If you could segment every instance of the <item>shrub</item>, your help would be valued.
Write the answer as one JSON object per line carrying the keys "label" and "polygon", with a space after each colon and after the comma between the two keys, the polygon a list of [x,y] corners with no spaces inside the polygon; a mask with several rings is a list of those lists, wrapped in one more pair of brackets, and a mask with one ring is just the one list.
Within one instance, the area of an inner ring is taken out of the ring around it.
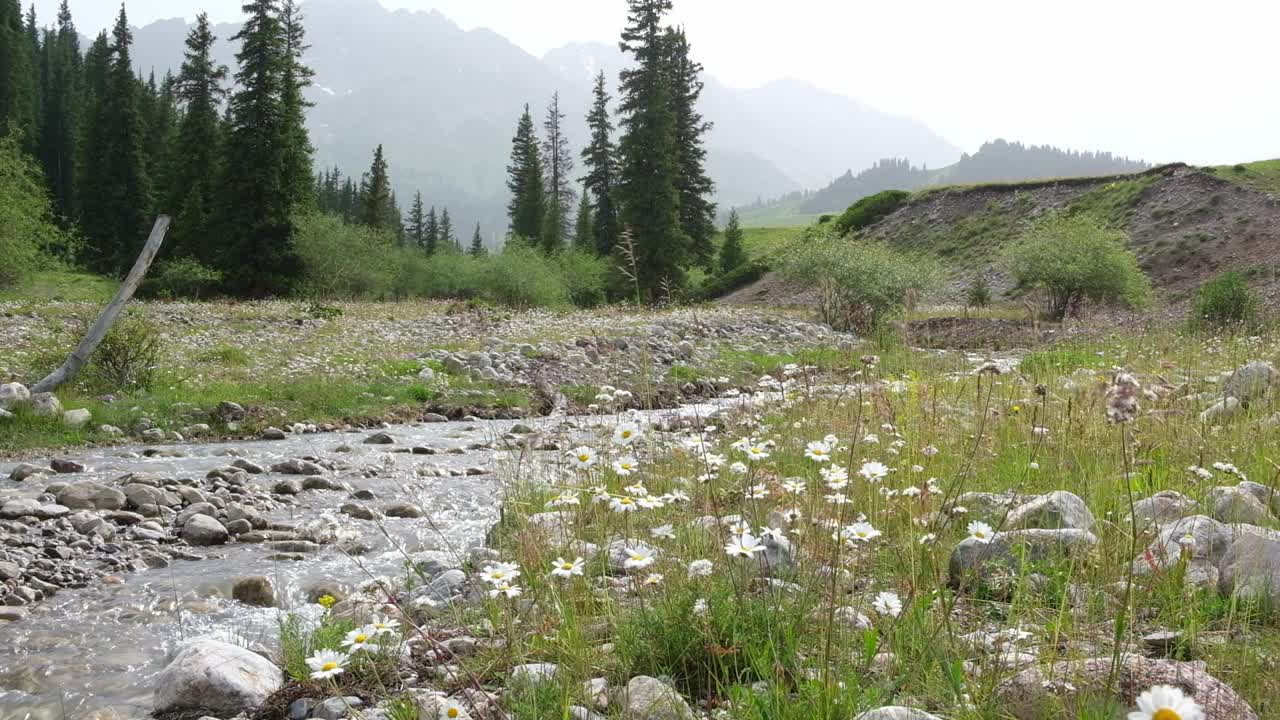
{"label": "shrub", "polygon": [[991,288],[989,283],[983,275],[977,275],[970,284],[966,294],[966,305],[971,308],[985,308],[991,303]]}
{"label": "shrub", "polygon": [[1246,325],[1255,321],[1261,304],[1259,298],[1249,287],[1243,275],[1237,272],[1231,271],[1222,274],[1204,283],[1198,290],[1192,309],[1191,323],[1219,327],[1234,325]]}
{"label": "shrub", "polygon": [[161,262],[151,269],[139,290],[140,294],[147,297],[168,298],[195,298],[206,297],[216,292],[223,278],[221,273],[190,258],[179,258]]}
{"label": "shrub", "polygon": [[481,295],[501,304],[517,307],[561,307],[569,305],[570,297],[562,276],[553,264],[554,260],[544,256],[538,251],[523,244],[514,247],[504,248],[503,252],[484,261],[487,268]]}
{"label": "shrub", "polygon": [[895,211],[905,203],[911,194],[900,190],[887,190],[882,192],[862,198],[849,207],[834,223],[835,232],[843,235],[863,229]]}
{"label": "shrub", "polygon": [[606,286],[609,270],[605,260],[592,253],[581,250],[571,250],[563,253],[553,261],[559,270],[571,302],[578,307],[590,308],[603,304],[606,300]]}
{"label": "shrub", "polygon": [[130,315],[118,319],[92,355],[85,371],[85,378],[92,386],[106,390],[149,389],[153,385],[163,348],[162,337],[152,324],[139,316]]}
{"label": "shrub", "polygon": [[780,269],[787,279],[814,287],[818,294],[818,312],[823,322],[838,330],[865,333],[878,329],[889,316],[902,309],[908,293],[923,294],[932,289],[940,275],[935,262],[923,257],[902,253],[880,243],[851,241],[827,235],[813,237],[795,245]]}
{"label": "shrub", "polygon": [[0,288],[12,287],[22,282],[49,260],[50,254],[69,245],[69,240],[53,223],[51,206],[39,167],[20,149],[18,133],[10,131],[7,136],[0,138]]}
{"label": "shrub", "polygon": [[1085,299],[1102,302],[1115,302],[1130,306],[1143,304],[1150,293],[1150,282],[1141,270],[1134,254],[1126,248],[1127,236],[1124,232],[1105,228],[1087,214],[1059,215],[1049,217],[1035,226],[1016,244],[1006,252],[1005,261],[1011,274],[1022,287],[1043,288],[1048,294],[1050,316],[1059,319]]}
{"label": "shrub", "polygon": [[767,264],[759,260],[753,260],[739,265],[731,271],[707,278],[693,294],[693,299],[697,301],[708,301],[725,295],[760,279],[769,269]]}
{"label": "shrub", "polygon": [[299,288],[304,294],[319,297],[364,297],[391,294],[396,284],[397,273],[404,267],[398,260],[404,259],[390,234],[362,226],[347,224],[335,216],[323,214],[306,214],[296,219],[296,230],[293,241],[294,249],[304,266]]}

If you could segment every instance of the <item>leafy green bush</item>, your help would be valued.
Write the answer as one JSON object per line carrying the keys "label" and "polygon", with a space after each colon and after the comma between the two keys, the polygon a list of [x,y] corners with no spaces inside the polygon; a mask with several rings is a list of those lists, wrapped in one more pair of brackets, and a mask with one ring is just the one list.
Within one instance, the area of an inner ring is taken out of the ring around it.
{"label": "leafy green bush", "polygon": [[899,190],[888,190],[862,198],[849,207],[835,222],[833,226],[838,234],[843,235],[863,229],[895,211],[907,201],[911,193]]}
{"label": "leafy green bush", "polygon": [[50,202],[40,170],[36,164],[21,151],[16,131],[0,139],[0,288],[12,287],[29,278],[30,274],[48,262],[51,254],[69,245],[69,239],[54,225]]}
{"label": "leafy green bush", "polygon": [[1127,235],[1122,231],[1105,228],[1087,214],[1069,215],[1057,214],[1036,225],[1016,244],[1006,251],[1005,261],[1011,274],[1023,288],[1044,288],[1048,295],[1049,313],[1053,318],[1061,318],[1085,299],[1102,302],[1115,302],[1130,306],[1142,305],[1150,294],[1150,284],[1133,253],[1127,249]]}
{"label": "leafy green bush", "polygon": [[971,308],[985,308],[991,303],[991,288],[989,283],[983,275],[977,275],[970,284],[966,294],[966,305]]}
{"label": "leafy green bush", "polygon": [[758,260],[753,260],[741,264],[729,272],[709,277],[701,284],[693,294],[693,300],[698,301],[708,301],[725,295],[758,280],[770,269],[765,262]]}
{"label": "leafy green bush", "polygon": [[92,355],[83,375],[93,387],[106,391],[115,391],[137,389],[149,389],[154,383],[163,350],[163,339],[155,326],[140,316],[130,315],[118,319]]}
{"label": "leafy green bush", "polygon": [[837,330],[865,333],[878,329],[889,316],[902,309],[909,293],[923,295],[933,288],[941,275],[936,263],[928,258],[900,252],[880,243],[852,241],[829,235],[817,235],[795,245],[780,268],[783,275],[792,281],[814,287],[818,296],[818,310],[821,320]]}
{"label": "leafy green bush", "polygon": [[475,256],[444,251],[428,256],[416,249],[399,247],[389,233],[346,223],[337,217],[317,214],[299,217],[295,246],[304,268],[300,291],[313,298],[353,298],[420,297],[440,299],[479,300],[516,307],[590,307],[604,302],[608,268],[606,260],[582,251],[564,251],[549,257],[525,242],[510,241],[500,254]]}
{"label": "leafy green bush", "polygon": [[571,301],[577,307],[593,307],[603,304],[606,300],[606,287],[609,269],[604,259],[584,250],[572,250],[561,254],[556,261]]}
{"label": "leafy green bush", "polygon": [[157,263],[149,272],[139,290],[139,294],[148,297],[172,299],[177,298],[193,298],[208,297],[216,292],[223,278],[221,273],[190,258],[178,258]]}
{"label": "leafy green bush", "polygon": [[1193,324],[1220,327],[1232,325],[1246,325],[1256,320],[1261,303],[1257,295],[1250,289],[1244,276],[1237,272],[1231,271],[1222,274],[1204,283],[1199,289],[1192,307],[1191,320]]}

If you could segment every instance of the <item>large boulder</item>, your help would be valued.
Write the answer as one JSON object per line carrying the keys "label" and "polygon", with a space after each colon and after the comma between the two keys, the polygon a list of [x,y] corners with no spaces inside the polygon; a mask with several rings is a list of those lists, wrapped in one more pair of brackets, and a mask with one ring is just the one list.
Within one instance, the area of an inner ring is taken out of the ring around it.
{"label": "large boulder", "polygon": [[1203,503],[1215,519],[1225,523],[1242,523],[1254,525],[1262,525],[1272,520],[1269,508],[1252,493],[1239,487],[1230,487],[1220,486],[1209,490]]}
{"label": "large boulder", "polygon": [[998,532],[987,543],[971,537],[960,542],[951,553],[949,564],[949,576],[952,584],[958,586],[982,583],[1002,577],[1019,575],[1022,562],[1036,562],[1052,557],[1085,555],[1097,544],[1099,540],[1090,531],[1079,529],[1063,529],[1057,530],[1036,528]]}
{"label": "large boulder", "polygon": [[1186,558],[1187,565],[1184,579],[1187,584],[1202,587],[1211,587],[1218,583],[1218,564],[1234,540],[1234,533],[1231,527],[1207,516],[1194,515],[1162,527],[1156,537],[1143,553],[1133,561],[1134,574],[1143,575],[1174,570]]}
{"label": "large boulder", "polygon": [[201,639],[185,644],[173,660],[156,678],[154,710],[157,714],[182,710],[199,710],[213,713],[220,717],[228,717],[254,709],[262,704],[283,685],[284,675],[273,663],[248,650],[217,640]]}
{"label": "large boulder", "polygon": [[30,401],[31,395],[28,389],[20,383],[13,382],[11,383],[0,384],[0,409],[11,410]]}
{"label": "large boulder", "polygon": [[1227,398],[1236,398],[1243,403],[1247,404],[1263,397],[1275,383],[1278,377],[1276,368],[1269,362],[1255,360],[1247,363],[1235,370],[1223,385],[1223,396]]}
{"label": "large boulder", "polygon": [[57,397],[51,393],[37,393],[32,395],[29,400],[31,409],[34,414],[40,417],[56,418],[62,416],[63,410],[61,403]]}
{"label": "large boulder", "polygon": [[233,586],[232,597],[236,600],[245,604],[260,607],[274,607],[276,603],[275,591],[271,582],[266,576],[251,576],[238,579]]}
{"label": "large boulder", "polygon": [[112,510],[122,510],[126,504],[126,495],[121,491],[96,482],[80,482],[68,486],[57,494],[57,503],[73,509]]}
{"label": "large boulder", "polygon": [[1248,492],[1258,499],[1264,506],[1268,507],[1273,515],[1280,516],[1280,491],[1262,484],[1251,481],[1243,481],[1236,486]]}
{"label": "large boulder", "polygon": [[1280,532],[1258,528],[1241,528],[1219,563],[1219,588],[1222,593],[1245,599],[1257,600],[1272,608],[1280,607]]}
{"label": "large boulder", "polygon": [[1005,526],[1011,529],[1028,528],[1093,530],[1095,519],[1083,499],[1072,493],[1065,491],[1056,491],[1045,495],[1034,497],[1010,511]]}
{"label": "large boulder", "polygon": [[1145,528],[1151,525],[1161,526],[1177,521],[1194,514],[1197,504],[1195,500],[1176,491],[1167,490],[1156,493],[1150,497],[1136,501],[1134,505],[1133,516],[1140,528]]}
{"label": "large boulder", "polygon": [[675,689],[655,678],[646,676],[635,676],[628,681],[623,696],[623,720],[692,720],[694,716],[693,712],[686,701]]}
{"label": "large boulder", "polygon": [[62,421],[64,425],[74,428],[79,428],[88,424],[92,419],[92,413],[87,409],[78,409],[68,410],[62,413]]}
{"label": "large boulder", "polygon": [[43,467],[28,463],[21,463],[8,474],[10,479],[17,482],[21,482],[38,475],[50,474],[54,471],[48,467]]}
{"label": "large boulder", "polygon": [[1126,707],[1134,707],[1138,694],[1155,685],[1176,686],[1194,698],[1210,720],[1258,720],[1258,716],[1244,699],[1228,686],[1207,673],[1203,663],[1148,659],[1137,655],[1125,655],[1122,659],[1117,682],[1110,683],[1113,661],[1111,657],[1058,662],[1049,666],[1029,668],[1002,683],[996,690],[1004,711],[1017,720],[1046,720],[1059,717],[1080,717],[1112,685],[1115,689],[1115,700]]}

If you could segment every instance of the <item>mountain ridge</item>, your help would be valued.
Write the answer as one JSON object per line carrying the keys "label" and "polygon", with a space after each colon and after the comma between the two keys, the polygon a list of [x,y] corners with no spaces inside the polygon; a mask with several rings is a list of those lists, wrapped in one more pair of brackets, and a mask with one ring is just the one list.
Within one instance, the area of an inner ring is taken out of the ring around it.
{"label": "mountain ridge", "polygon": [[[309,49],[304,59],[317,72],[308,98],[316,104],[309,114],[317,170],[335,165],[354,177],[366,170],[374,147],[382,144],[390,163],[393,182],[403,208],[415,190],[421,190],[428,205],[448,206],[462,228],[480,221],[488,237],[505,231],[505,172],[512,130],[526,101],[540,123],[545,103],[558,91],[575,157],[587,138],[584,117],[590,101],[591,70],[604,69],[613,83],[624,59],[617,46],[596,42],[569,43],[538,58],[487,27],[465,30],[437,10],[386,10],[375,0],[309,0],[302,5]],[[823,91],[800,80],[776,81],[748,90],[729,88],[705,73],[706,89],[699,109],[715,126],[707,139],[709,173],[718,186],[716,201],[726,207],[793,192],[836,175],[828,168],[868,165],[888,150],[929,159],[960,156],[959,151],[919,122],[881,113],[854,99]],[[135,30],[133,60],[140,73],[177,71],[189,23],[179,17],[150,23]],[[219,23],[215,57],[235,72],[235,47],[230,40],[240,23]]]}

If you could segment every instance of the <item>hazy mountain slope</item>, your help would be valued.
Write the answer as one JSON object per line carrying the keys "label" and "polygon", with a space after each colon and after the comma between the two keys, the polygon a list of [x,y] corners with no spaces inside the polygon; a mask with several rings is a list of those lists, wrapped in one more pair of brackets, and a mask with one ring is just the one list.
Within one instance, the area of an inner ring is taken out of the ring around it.
{"label": "hazy mountain slope", "polygon": [[[586,139],[585,118],[593,75],[602,68],[613,83],[625,60],[615,44],[583,43],[567,46],[538,59],[488,29],[464,30],[437,12],[387,11],[375,0],[307,0],[303,7],[310,48],[305,60],[316,72],[309,118],[318,168],[335,164],[355,177],[368,167],[374,146],[384,144],[394,184],[404,207],[414,189],[421,189],[429,205],[448,205],[461,232],[481,220],[489,237],[505,230],[505,171],[513,128],[525,102],[530,103],[538,123],[552,93],[559,91],[575,156]],[[701,110],[716,126],[708,138],[708,169],[718,186],[717,201],[723,206],[738,205],[816,185],[848,167],[862,167],[887,153],[917,157],[938,165],[956,160],[960,153],[917,121],[891,116],[796,81],[781,81],[753,90],[729,89],[708,77]],[[181,19],[156,22],[136,30],[134,58],[139,70],[160,75],[179,66],[187,26]],[[235,71],[234,47],[230,40],[238,25],[218,25],[217,57]]]}

